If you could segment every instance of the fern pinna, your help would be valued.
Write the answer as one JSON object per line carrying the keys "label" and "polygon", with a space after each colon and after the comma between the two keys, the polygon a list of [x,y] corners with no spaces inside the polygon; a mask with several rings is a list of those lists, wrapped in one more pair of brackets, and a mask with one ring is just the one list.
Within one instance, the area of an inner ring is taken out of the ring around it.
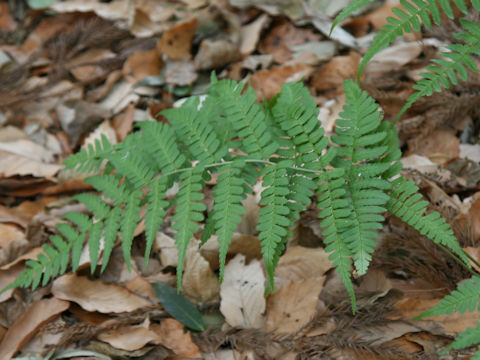
{"label": "fern pinna", "polygon": [[[232,80],[217,80],[214,76],[208,95],[202,104],[197,96],[190,98],[180,107],[163,111],[170,123],[144,122],[120,144],[112,146],[104,139],[67,160],[67,167],[90,171],[104,166],[104,173],[86,179],[100,194],[80,194],[74,199],[85,204],[91,214],[69,213],[58,227],[58,234],[51,236],[52,245],[44,245],[44,253],[35,261],[27,261],[27,268],[10,287],[35,287],[66,271],[70,260],[73,272],[77,269],[85,238],[89,247],[92,273],[96,268],[103,243],[102,272],[107,264],[115,243],[120,239],[126,263],[130,266],[131,248],[136,226],[144,213],[146,246],[145,259],[149,257],[154,239],[169,208],[174,206],[174,214],[171,220],[179,253],[178,286],[181,286],[183,266],[188,244],[198,231],[203,228],[202,239],[217,233],[220,249],[220,280],[223,276],[228,246],[245,210],[241,202],[259,179],[264,189],[261,194],[259,218],[257,229],[268,276],[268,291],[273,291],[275,269],[294,224],[316,195],[319,219],[327,251],[349,294],[355,310],[355,299],[352,278],[352,264],[359,275],[366,274],[376,243],[377,232],[382,226],[384,211],[389,210],[433,240],[448,248],[460,258],[465,259],[447,223],[435,213],[424,216],[426,205],[411,185],[398,175],[401,169],[399,148],[395,128],[391,123],[383,122],[377,104],[350,79],[344,85],[347,102],[336,124],[336,134],[328,139],[318,120],[318,109],[307,89],[300,83],[285,84],[280,93],[263,106],[256,101],[257,96],[254,90]],[[203,201],[206,181],[217,173],[218,178],[213,190],[214,206],[204,219],[207,208]],[[178,184],[179,191],[173,199],[167,199],[165,193],[174,183]]]}

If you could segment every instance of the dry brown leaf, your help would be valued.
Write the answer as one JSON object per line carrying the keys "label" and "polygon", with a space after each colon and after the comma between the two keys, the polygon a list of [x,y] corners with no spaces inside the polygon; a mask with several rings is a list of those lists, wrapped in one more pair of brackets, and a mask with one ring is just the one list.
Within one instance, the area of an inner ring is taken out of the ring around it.
{"label": "dry brown leaf", "polygon": [[[479,309],[474,311],[462,314],[455,312],[449,315],[442,315],[422,318],[422,320],[414,323],[419,327],[434,332],[435,328],[438,335],[438,330],[441,329],[440,333],[443,335],[456,336],[470,327],[476,327],[480,313]],[[404,319],[411,319],[432,308],[438,304],[441,299],[431,299],[405,298],[395,303],[395,309],[401,314]]]}
{"label": "dry brown leaf", "polygon": [[192,18],[191,20],[178,24],[163,33],[162,37],[157,41],[157,51],[160,56],[165,55],[168,60],[182,60],[191,58],[191,43],[197,28],[197,22],[196,18]]}
{"label": "dry brown leaf", "polygon": [[225,268],[225,272],[224,279],[221,285],[220,292],[221,299],[220,310],[230,326],[243,328],[247,329],[252,328],[261,328],[264,322],[265,300],[264,296],[265,288],[265,276],[258,260],[252,260],[247,266],[245,263],[245,256],[239,254],[229,262]]}
{"label": "dry brown leaf", "polygon": [[137,276],[130,280],[125,281],[125,285],[128,290],[145,298],[149,299],[153,302],[157,302],[157,297],[149,281],[141,276]]}
{"label": "dry brown leaf", "polygon": [[290,46],[297,45],[313,41],[318,41],[322,39],[320,35],[313,32],[312,30],[300,28],[291,23],[290,21],[284,20],[274,27],[272,29],[267,36],[262,39],[258,47],[261,54],[271,54],[276,62],[282,64],[290,59],[293,53],[290,49]]}
{"label": "dry brown leaf", "polygon": [[47,17],[38,24],[34,31],[30,33],[20,49],[26,53],[31,53],[35,51],[40,49],[47,41],[51,39],[58,34],[67,30],[69,26],[67,23],[68,20],[72,21],[71,17]]}
{"label": "dry brown leaf", "polygon": [[402,43],[393,45],[379,52],[370,60],[365,68],[365,74],[395,71],[399,69],[418,57],[422,52],[422,45],[418,42],[409,42],[407,43]]}
{"label": "dry brown leaf", "polygon": [[366,35],[371,32],[372,28],[376,30],[380,30],[387,22],[386,18],[392,14],[392,8],[397,7],[401,7],[400,4],[395,4],[385,3],[377,9],[366,14],[362,16],[356,17],[348,23],[347,27],[352,30],[355,37],[361,37]]}
{"label": "dry brown leaf", "polygon": [[56,298],[75,302],[87,311],[97,311],[103,313],[114,313],[129,312],[144,307],[152,305],[151,302],[143,298],[132,293],[125,288],[114,284],[106,284],[98,280],[93,281],[83,276],[77,276],[74,274],[67,274],[53,281],[52,292]]}
{"label": "dry brown leaf", "polygon": [[321,277],[334,266],[328,258],[328,255],[323,248],[310,248],[299,246],[294,246],[288,248],[285,254],[281,256],[277,267],[275,271],[275,285],[278,286],[284,285],[290,281],[296,282],[307,279]]}
{"label": "dry brown leaf", "polygon": [[197,80],[198,76],[195,67],[193,63],[190,59],[184,59],[182,60],[174,60],[166,62],[165,71],[165,80],[168,84],[173,85],[177,85],[184,86],[193,84]]}
{"label": "dry brown leaf", "polygon": [[420,139],[416,138],[409,141],[409,154],[414,153],[421,156],[425,156],[435,163],[441,165],[445,164],[446,162],[459,156],[460,148],[459,150],[460,139],[456,136],[455,131],[443,130],[437,130],[427,136],[429,137]]}
{"label": "dry brown leaf", "polygon": [[319,295],[323,287],[325,281],[325,277],[311,278],[295,282],[290,282],[285,285],[278,288],[272,296],[268,297],[266,319],[266,330],[276,332],[274,333],[293,334],[299,330],[312,319],[316,312],[319,301]]}
{"label": "dry brown leaf", "polygon": [[122,70],[125,77],[129,82],[137,82],[143,79],[148,76],[158,75],[163,64],[155,48],[150,50],[139,50],[130,55],[125,62]]}
{"label": "dry brown leaf", "polygon": [[352,51],[347,55],[334,57],[325,65],[320,68],[313,76],[312,81],[312,86],[318,91],[328,91],[333,96],[341,94],[343,91],[343,83],[345,79],[355,78],[357,70],[361,57],[357,52]]}
{"label": "dry brown leaf", "polygon": [[135,108],[135,104],[131,103],[127,108],[123,114],[116,118],[114,120],[112,125],[115,130],[117,137],[120,141],[124,141],[127,135],[131,132],[134,118]]}
{"label": "dry brown leaf", "polygon": [[161,342],[162,338],[158,333],[150,329],[143,324],[139,326],[127,326],[101,333],[98,337],[99,340],[109,343],[112,346],[118,349],[129,351],[134,351],[142,348],[149,343],[158,344]]}
{"label": "dry brown leaf", "polygon": [[55,298],[48,299],[43,299],[34,303],[27,309],[7,331],[0,344],[0,359],[10,359],[35,333],[39,328],[64,311],[67,310],[70,304],[68,301],[59,300]]}
{"label": "dry brown leaf", "polygon": [[9,7],[7,3],[1,3],[0,6],[0,29],[6,31],[13,31],[17,26],[16,22],[12,16],[9,11]]}
{"label": "dry brown leaf", "polygon": [[150,328],[158,334],[163,339],[159,342],[164,346],[172,350],[177,357],[172,357],[169,359],[176,360],[185,359],[185,357],[194,358],[201,358],[201,354],[197,345],[192,340],[190,331],[185,331],[184,325],[174,319],[168,318],[162,321],[160,325],[154,323]]}
{"label": "dry brown leaf", "polygon": [[280,92],[282,85],[289,82],[296,82],[304,78],[308,78],[313,70],[310,66],[303,64],[296,64],[289,66],[281,66],[266,70],[261,70],[252,75],[250,79],[251,84],[256,91],[259,99],[265,98],[269,101],[276,93]]}
{"label": "dry brown leaf", "polygon": [[210,301],[218,297],[220,288],[218,278],[213,272],[208,261],[200,254],[199,245],[200,241],[196,240],[191,242],[187,250],[185,261],[185,265],[182,284],[182,294],[195,303]]}
{"label": "dry brown leaf", "polygon": [[237,45],[228,40],[221,39],[215,40],[206,39],[201,42],[199,50],[195,57],[194,62],[197,69],[202,70],[206,70],[213,69],[225,66],[233,62],[239,61],[241,57],[240,51]]}
{"label": "dry brown leaf", "polygon": [[84,82],[90,82],[104,77],[109,73],[108,67],[94,64],[82,65],[82,64],[98,62],[102,60],[106,60],[115,57],[114,53],[107,49],[94,48],[86,51],[74,58],[68,63],[68,67],[73,76],[79,81]]}

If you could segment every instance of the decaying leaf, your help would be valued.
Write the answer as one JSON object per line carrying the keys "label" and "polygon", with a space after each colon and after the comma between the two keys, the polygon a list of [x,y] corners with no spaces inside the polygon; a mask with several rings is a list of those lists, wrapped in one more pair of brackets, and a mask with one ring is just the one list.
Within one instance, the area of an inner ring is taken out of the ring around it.
{"label": "decaying leaf", "polygon": [[220,309],[226,320],[229,325],[246,329],[251,328],[259,328],[263,326],[264,320],[263,315],[266,305],[264,296],[265,288],[265,276],[258,260],[252,260],[247,266],[245,263],[245,257],[239,253],[225,266],[225,274],[223,283],[221,284],[220,293],[221,298]]}

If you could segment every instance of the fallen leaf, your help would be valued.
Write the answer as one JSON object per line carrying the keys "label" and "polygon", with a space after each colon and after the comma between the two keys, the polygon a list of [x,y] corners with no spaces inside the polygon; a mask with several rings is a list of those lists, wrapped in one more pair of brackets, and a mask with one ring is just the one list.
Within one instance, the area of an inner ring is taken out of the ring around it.
{"label": "fallen leaf", "polygon": [[52,288],[52,292],[56,298],[75,302],[87,311],[97,311],[103,313],[114,313],[129,312],[144,307],[152,305],[151,302],[143,298],[132,293],[125,288],[114,284],[106,284],[99,280],[90,280],[86,277],[73,274],[69,274],[60,277],[53,282]]}
{"label": "fallen leaf", "polygon": [[9,7],[7,3],[1,3],[0,6],[0,29],[6,31],[13,31],[17,26],[16,22],[12,16],[9,11]]}
{"label": "fallen leaf", "polygon": [[64,311],[68,309],[70,302],[61,300],[54,298],[49,299],[43,299],[34,303],[25,311],[7,331],[0,344],[0,359],[11,359],[20,348],[35,334],[37,330]]}
{"label": "fallen leaf", "polygon": [[245,256],[238,254],[226,265],[224,279],[220,288],[220,294],[221,298],[220,309],[228,324],[233,327],[238,327],[246,329],[253,328],[261,328],[264,322],[263,313],[264,313],[266,304],[264,296],[265,288],[265,276],[258,260],[252,260],[247,266],[245,263]]}
{"label": "fallen leaf", "polygon": [[161,338],[161,344],[174,352],[179,357],[171,357],[172,360],[178,360],[188,358],[201,358],[202,356],[198,347],[192,340],[190,331],[185,331],[184,325],[174,319],[167,318],[162,321],[160,325],[154,323],[151,327]]}
{"label": "fallen leaf", "polygon": [[[409,154],[414,153],[418,155],[428,157],[430,160],[439,165],[443,165],[450,160],[459,156],[460,149],[459,148],[460,142],[459,138],[455,135],[455,131],[443,130],[436,130],[426,137],[421,139],[417,138],[408,141],[409,147]],[[438,144],[442,144],[442,146],[438,146]]]}
{"label": "fallen leaf", "polygon": [[218,297],[220,288],[218,278],[213,272],[208,261],[201,255],[199,247],[199,240],[190,243],[186,254],[184,271],[181,291],[184,296],[196,303],[204,303],[212,300]]}
{"label": "fallen leaf", "polygon": [[138,326],[126,326],[111,330],[110,331],[101,333],[97,336],[99,340],[109,343],[112,346],[118,349],[129,351],[134,351],[142,348],[149,343],[158,344],[161,342],[162,338],[158,333],[142,325]]}
{"label": "fallen leaf", "polygon": [[157,51],[160,56],[165,55],[168,60],[182,60],[191,58],[190,49],[191,51],[191,43],[197,28],[197,22],[196,18],[192,18],[191,20],[178,24],[164,32],[162,36],[157,43]]}
{"label": "fallen leaf", "polygon": [[202,70],[206,70],[219,68],[225,66],[230,63],[238,61],[241,59],[241,54],[237,45],[228,40],[221,39],[215,40],[206,39],[201,42],[200,47],[195,57],[194,62],[197,69]]}
{"label": "fallen leaf", "polygon": [[73,76],[78,80],[86,83],[94,81],[105,77],[109,73],[108,67],[94,64],[87,64],[109,59],[115,57],[115,54],[109,50],[105,49],[94,48],[86,51],[74,58],[68,63],[68,67]]}
{"label": "fallen leaf", "polygon": [[158,75],[163,65],[163,64],[155,48],[150,50],[139,50],[130,55],[126,60],[123,66],[123,73],[128,82],[137,82],[149,76]]}
{"label": "fallen leaf", "polygon": [[167,84],[174,85],[185,86],[193,84],[197,80],[198,76],[195,67],[193,63],[190,59],[184,59],[180,60],[175,60],[167,61],[165,65],[165,80]]}
{"label": "fallen leaf", "polygon": [[270,18],[267,14],[263,14],[255,20],[249,24],[242,26],[241,31],[241,42],[239,47],[241,55],[250,55],[256,49],[262,30],[267,27],[270,22]]}
{"label": "fallen leaf", "polygon": [[310,248],[299,246],[293,246],[288,248],[286,252],[281,256],[277,267],[275,271],[275,286],[281,286],[291,281],[296,282],[307,279],[323,277],[323,275],[333,267],[332,262],[328,259],[328,255],[323,248]]}
{"label": "fallen leaf", "polygon": [[313,87],[318,91],[328,91],[330,95],[334,96],[343,93],[343,83],[345,79],[355,78],[357,70],[361,57],[357,52],[351,51],[348,55],[338,56],[334,57],[317,71],[314,74],[311,82]]}
{"label": "fallen leaf", "polygon": [[390,46],[375,54],[375,55],[368,63],[364,70],[365,74],[394,71],[409,63],[420,55],[422,51],[422,45],[418,42],[409,42],[405,43],[402,43]]}
{"label": "fallen leaf", "polygon": [[468,159],[478,163],[480,163],[480,144],[473,144],[475,145],[467,144],[460,144],[459,147],[460,150],[459,157]]}
{"label": "fallen leaf", "polygon": [[313,70],[310,66],[303,64],[297,64],[289,66],[281,66],[266,70],[261,70],[252,75],[250,79],[251,84],[256,91],[259,99],[265,98],[269,100],[277,93],[281,90],[282,85],[289,82],[296,82],[309,77]]}
{"label": "fallen leaf", "polygon": [[288,334],[294,334],[310,321],[316,313],[317,306],[319,302],[319,295],[323,287],[325,280],[324,276],[319,278],[311,278],[295,282],[292,281],[280,287],[268,298],[266,318],[266,330],[277,333]]}

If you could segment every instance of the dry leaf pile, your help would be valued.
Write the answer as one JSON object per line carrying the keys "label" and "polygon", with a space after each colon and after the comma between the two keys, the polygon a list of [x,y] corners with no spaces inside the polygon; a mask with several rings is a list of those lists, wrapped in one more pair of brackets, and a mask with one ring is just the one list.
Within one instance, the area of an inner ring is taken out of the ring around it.
{"label": "dry leaf pile", "polygon": [[[212,69],[218,77],[249,81],[261,99],[270,99],[285,82],[304,80],[320,106],[320,122],[330,131],[345,101],[341,85],[344,79],[353,77],[374,32],[380,29],[397,0],[388,1],[348,19],[328,37],[331,20],[349,1],[185,0],[181,1],[129,0],[50,1],[49,8],[34,11],[21,1],[0,2],[0,288],[9,284],[23,269],[27,260],[36,258],[64,212],[87,210],[71,202],[71,195],[92,190],[77,172],[63,170],[62,160],[105,135],[112,144],[123,140],[140,120],[165,121],[158,113],[185,96],[205,93]],[[105,272],[89,276],[90,258],[85,249],[78,272],[59,277],[49,286],[35,290],[10,290],[0,295],[0,360],[24,356],[83,359],[433,359],[460,332],[476,324],[473,314],[411,320],[433,306],[469,274],[432,244],[394,218],[387,219],[368,275],[356,280],[359,312],[353,316],[346,292],[323,248],[314,206],[301,216],[276,271],[276,292],[265,298],[265,273],[255,229],[259,208],[256,191],[244,201],[247,211],[231,243],[223,283],[218,282],[218,246],[214,237],[200,248],[194,240],[187,251],[182,294],[200,308],[208,329],[193,333],[163,309],[149,283],[176,284],[177,254],[168,215],[162,232],[158,232],[150,265],[143,271],[144,227],[137,226],[132,256],[135,264],[129,273],[119,249],[115,249]],[[404,154],[405,174],[416,182],[433,209],[440,211],[451,223],[463,248],[474,258],[480,261],[480,157],[479,128],[480,76],[471,73],[470,80],[417,102],[398,123]],[[426,66],[449,42],[458,25],[452,21],[426,32],[414,32],[375,56],[366,69],[362,85],[379,102],[387,120],[392,119],[412,92],[412,86]],[[441,359],[468,358],[469,352],[445,354]],[[480,15],[473,13],[468,17],[478,21]]]}

